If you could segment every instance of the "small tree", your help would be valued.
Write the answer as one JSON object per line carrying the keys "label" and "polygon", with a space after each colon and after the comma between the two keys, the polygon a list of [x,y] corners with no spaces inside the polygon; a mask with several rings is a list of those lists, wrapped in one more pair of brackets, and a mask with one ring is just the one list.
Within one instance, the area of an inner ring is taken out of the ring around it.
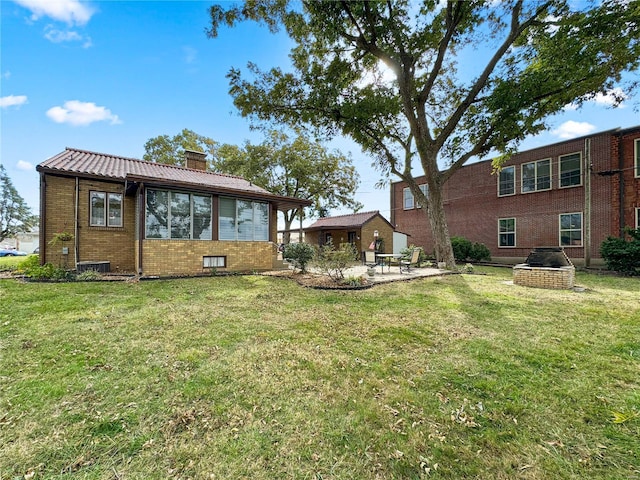
{"label": "small tree", "polygon": [[622,274],[631,276],[640,275],[640,229],[627,229],[630,239],[609,236],[601,245],[600,252],[608,268]]}
{"label": "small tree", "polygon": [[310,245],[306,243],[293,243],[285,245],[283,256],[284,259],[293,263],[296,268],[300,269],[302,273],[305,273],[308,265],[315,256],[315,249]]}
{"label": "small tree", "polygon": [[352,244],[348,243],[341,244],[337,250],[330,240],[318,250],[314,264],[320,271],[328,276],[337,283],[341,283],[344,279],[344,271],[353,264],[357,254],[355,248]]}
{"label": "small tree", "polygon": [[0,165],[0,242],[12,237],[19,233],[27,232],[37,225],[38,219],[31,211],[24,200],[18,193],[7,174],[3,165]]}

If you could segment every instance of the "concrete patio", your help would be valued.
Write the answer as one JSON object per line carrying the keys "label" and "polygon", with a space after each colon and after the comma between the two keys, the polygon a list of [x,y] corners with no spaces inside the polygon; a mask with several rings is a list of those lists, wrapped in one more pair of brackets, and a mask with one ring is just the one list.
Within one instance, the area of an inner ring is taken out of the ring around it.
{"label": "concrete patio", "polygon": [[345,277],[359,277],[361,276],[374,283],[384,283],[398,281],[405,281],[425,277],[445,275],[453,273],[452,271],[442,269],[425,267],[413,268],[408,272],[400,273],[399,266],[385,267],[382,273],[382,267],[378,266],[375,269],[376,274],[372,277],[367,274],[367,267],[363,265],[358,265],[345,270]]}

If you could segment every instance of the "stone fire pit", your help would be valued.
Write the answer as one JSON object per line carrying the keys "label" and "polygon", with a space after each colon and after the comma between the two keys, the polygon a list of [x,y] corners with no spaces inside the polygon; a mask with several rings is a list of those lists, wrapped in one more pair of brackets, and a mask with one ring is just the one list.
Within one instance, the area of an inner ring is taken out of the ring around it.
{"label": "stone fire pit", "polygon": [[557,289],[573,289],[575,280],[575,267],[561,247],[538,247],[533,250],[526,259],[525,263],[519,264],[513,267],[514,281],[515,285],[525,286],[538,288]]}

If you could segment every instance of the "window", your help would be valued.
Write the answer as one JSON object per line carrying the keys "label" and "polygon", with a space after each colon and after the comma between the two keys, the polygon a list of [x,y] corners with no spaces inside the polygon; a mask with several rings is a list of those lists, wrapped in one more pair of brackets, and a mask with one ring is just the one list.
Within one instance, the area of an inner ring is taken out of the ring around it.
{"label": "window", "polygon": [[203,256],[203,268],[222,268],[226,267],[226,256]]}
{"label": "window", "polygon": [[253,241],[268,241],[269,237],[269,207],[267,203],[246,200],[227,198],[220,198],[219,207],[219,240],[226,240]]}
{"label": "window", "polygon": [[560,224],[560,246],[582,246],[582,213],[571,213],[569,214],[560,214],[559,218]]}
{"label": "window", "polygon": [[551,187],[551,172],[550,159],[547,159],[534,162],[526,163],[522,165],[522,193],[532,192],[544,190],[549,190]]}
{"label": "window", "polygon": [[90,191],[90,226],[122,227],[122,194],[117,193]]}
{"label": "window", "polygon": [[581,153],[575,153],[573,154],[565,155],[559,157],[560,181],[560,187],[568,187],[581,185]]}
{"label": "window", "polygon": [[634,142],[634,149],[635,153],[634,157],[635,161],[635,177],[640,177],[640,139],[636,139]]}
{"label": "window", "polygon": [[[425,197],[425,199],[428,195],[428,186],[425,184],[421,184],[423,185],[419,185],[419,188]],[[417,202],[416,203],[416,207],[418,208],[422,208],[423,205]]]}
{"label": "window", "polygon": [[149,189],[146,193],[146,209],[145,213],[146,225],[146,238],[211,240],[212,236],[211,223],[211,197],[180,192],[155,190]]}
{"label": "window", "polygon": [[515,194],[515,166],[508,167],[501,168],[499,175],[498,188],[498,196],[504,196],[511,195]]}
{"label": "window", "polygon": [[516,247],[516,218],[506,218],[504,219],[499,219],[499,247]]}
{"label": "window", "polygon": [[404,188],[403,191],[403,206],[404,210],[413,209],[414,207],[414,197],[412,193],[409,188]]}

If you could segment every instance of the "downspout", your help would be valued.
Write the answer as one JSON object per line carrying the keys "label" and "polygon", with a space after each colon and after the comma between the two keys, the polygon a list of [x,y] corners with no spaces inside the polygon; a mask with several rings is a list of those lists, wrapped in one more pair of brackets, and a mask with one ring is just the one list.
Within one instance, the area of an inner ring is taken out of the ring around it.
{"label": "downspout", "polygon": [[624,238],[625,227],[624,208],[624,192],[625,188],[624,175],[624,145],[622,136],[621,132],[617,134],[618,142],[618,158],[619,192],[619,237]]}
{"label": "downspout", "polygon": [[79,227],[79,221],[78,217],[79,213],[79,179],[77,176],[75,179],[75,191],[74,226],[74,267],[76,267],[78,263],[79,257],[79,243],[78,239]]}
{"label": "downspout", "polygon": [[145,208],[144,201],[144,183],[141,183],[138,188],[138,200],[137,204],[138,214],[138,258],[138,266],[137,271],[138,275],[142,275],[143,269],[143,241],[144,212]]}
{"label": "downspout", "polygon": [[39,240],[40,256],[39,254],[40,265],[44,265],[46,258],[46,244],[46,205],[45,201],[46,195],[46,185],[45,174],[42,172],[40,172],[40,221]]}
{"label": "downspout", "polygon": [[584,224],[584,263],[586,268],[590,268],[591,258],[591,180],[591,139],[587,138],[585,141],[585,179],[584,212],[585,219]]}

